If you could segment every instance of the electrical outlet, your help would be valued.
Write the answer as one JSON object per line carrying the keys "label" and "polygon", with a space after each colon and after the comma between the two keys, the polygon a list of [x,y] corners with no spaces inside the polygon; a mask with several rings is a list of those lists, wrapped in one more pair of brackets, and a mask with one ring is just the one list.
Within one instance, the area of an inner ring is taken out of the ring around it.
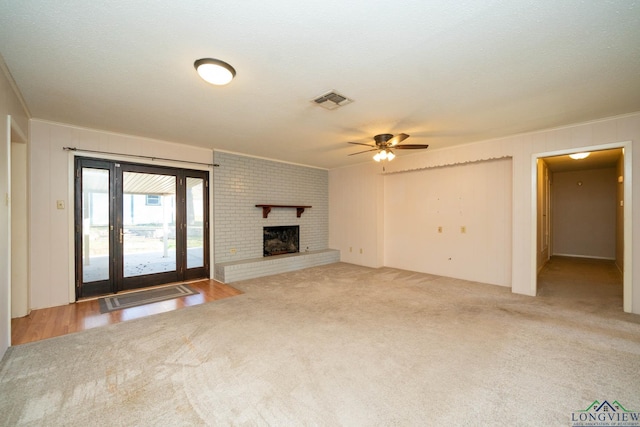
{"label": "electrical outlet", "polygon": [[442,226],[438,226],[437,231],[439,232],[437,233],[441,233],[443,232],[443,228]]}
{"label": "electrical outlet", "polygon": [[57,209],[61,210],[65,209],[65,204],[64,200],[57,200],[56,205]]}
{"label": "electrical outlet", "polygon": [[231,250],[230,248],[230,253],[234,255],[235,255],[237,251],[236,248],[232,248]]}
{"label": "electrical outlet", "polygon": [[466,226],[461,226],[460,228],[460,232],[463,234],[466,233]]}

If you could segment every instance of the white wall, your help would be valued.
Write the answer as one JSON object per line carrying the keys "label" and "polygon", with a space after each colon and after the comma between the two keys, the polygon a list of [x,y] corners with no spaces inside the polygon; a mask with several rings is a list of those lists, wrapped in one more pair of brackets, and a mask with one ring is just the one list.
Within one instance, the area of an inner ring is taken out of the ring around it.
{"label": "white wall", "polygon": [[[494,158],[512,157],[512,233],[511,284],[513,292],[528,295],[536,295],[536,254],[535,235],[536,213],[534,209],[536,182],[536,158],[539,154],[563,150],[574,150],[607,144],[632,141],[632,163],[637,170],[640,163],[640,113],[636,113],[577,125],[485,141],[441,150],[431,149],[412,155],[401,155],[387,165],[387,172],[410,170],[456,164]],[[335,213],[335,205],[352,206],[355,199],[359,202],[358,211],[379,212],[380,204],[379,195],[373,189],[381,171],[363,165],[330,171],[330,211]],[[338,233],[349,230],[353,233],[349,240],[363,242],[365,253],[379,251],[384,244],[384,238],[372,238],[371,234],[384,235],[383,229],[374,225],[370,219],[357,214],[347,216],[346,212],[330,215],[330,246],[341,250],[342,260],[365,265],[378,266],[382,264],[360,262],[356,257],[347,259],[344,255],[345,240]],[[632,245],[634,249],[630,263],[634,265],[640,265],[640,226],[634,227],[630,216],[626,219],[628,228],[632,228]],[[627,268],[624,276],[632,279],[631,311],[640,314],[640,273],[627,275]],[[640,216],[640,172],[632,175],[632,216]],[[349,182],[363,183],[364,191]],[[492,262],[489,268],[501,266]],[[367,227],[362,225],[362,221],[368,221]],[[411,205],[405,205],[408,211]],[[338,186],[339,181],[345,184]]]}
{"label": "white wall", "polygon": [[[73,258],[73,187],[73,153],[63,150],[63,147],[74,147],[80,149],[173,159],[177,162],[213,162],[213,155],[211,150],[138,137],[81,128],[37,120],[31,120],[31,146],[29,160],[30,168],[30,204],[29,209],[30,239],[29,243],[31,298],[30,304],[32,309],[49,307],[67,304],[74,299],[71,290],[74,277]],[[55,207],[57,199],[65,202],[66,209],[60,210]],[[140,163],[151,163],[141,159],[130,158],[126,160]],[[161,160],[152,164],[165,164]]]}
{"label": "white wall", "polygon": [[10,161],[11,125],[15,126],[28,138],[27,130],[29,114],[22,101],[19,93],[5,65],[3,60],[0,56],[0,358],[3,356],[10,344],[10,326],[11,312],[10,273],[11,269],[9,249],[11,245],[10,238],[10,202],[8,198],[10,194]]}
{"label": "white wall", "polygon": [[[3,114],[0,115],[0,318],[0,354],[4,355],[6,350],[10,344],[11,295],[10,291],[11,275],[10,247],[11,243],[10,204],[9,205],[10,187],[10,118],[7,113],[8,109],[6,105],[0,105]],[[3,91],[2,101],[6,96],[6,87],[2,87]]]}
{"label": "white wall", "polygon": [[28,263],[28,227],[27,204],[28,191],[27,186],[27,143],[12,142],[11,147],[11,262],[11,318],[27,316],[29,309]]}
{"label": "white wall", "polygon": [[552,195],[553,199],[553,255],[559,255],[609,259],[613,260],[616,256],[616,194],[617,180],[615,168],[561,172],[553,173]]}
{"label": "white wall", "polygon": [[382,266],[384,261],[384,235],[383,231],[384,223],[384,181],[381,166],[372,162],[354,167],[336,169],[329,171],[329,248],[340,250],[341,261],[376,268]]}
{"label": "white wall", "polygon": [[496,160],[392,174],[385,177],[384,232],[385,266],[505,286],[511,286],[511,159]]}

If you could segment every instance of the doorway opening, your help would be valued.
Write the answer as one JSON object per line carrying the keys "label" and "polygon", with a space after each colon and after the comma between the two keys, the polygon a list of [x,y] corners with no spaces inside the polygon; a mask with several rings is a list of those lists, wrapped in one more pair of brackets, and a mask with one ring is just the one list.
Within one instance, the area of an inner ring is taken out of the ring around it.
{"label": "doorway opening", "polygon": [[[567,151],[539,154],[534,156],[536,176],[536,188],[534,192],[535,261],[536,265],[534,282],[538,291],[538,275],[553,256],[611,262],[623,274],[623,310],[631,312],[631,264],[624,261],[631,260],[631,207],[630,176],[631,168],[630,143],[621,143]],[[590,153],[586,158],[575,159],[568,156],[578,151]]]}
{"label": "doorway opening", "polygon": [[75,242],[75,277],[76,299],[181,281],[209,277],[208,171],[146,165],[89,158],[77,157],[75,161],[75,203],[74,220]]}

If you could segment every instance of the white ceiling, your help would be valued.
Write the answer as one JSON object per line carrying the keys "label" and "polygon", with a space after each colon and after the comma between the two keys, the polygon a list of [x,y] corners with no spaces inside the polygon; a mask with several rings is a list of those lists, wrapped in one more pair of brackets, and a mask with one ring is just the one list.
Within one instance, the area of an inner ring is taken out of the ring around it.
{"label": "white ceiling", "polygon": [[[431,149],[640,111],[640,2],[629,0],[480,0],[462,1],[440,0],[328,0],[318,1],[270,0],[100,1],[0,0],[0,51],[34,118],[329,168],[369,161],[369,154],[347,156],[360,149],[346,141],[371,142],[374,134],[408,132],[412,137],[404,143],[431,144]],[[192,63],[203,56],[221,59],[235,66],[238,76],[226,87],[212,87],[198,78]],[[332,111],[313,105],[310,100],[333,88],[356,102]],[[415,151],[401,150],[396,155],[411,155]]]}

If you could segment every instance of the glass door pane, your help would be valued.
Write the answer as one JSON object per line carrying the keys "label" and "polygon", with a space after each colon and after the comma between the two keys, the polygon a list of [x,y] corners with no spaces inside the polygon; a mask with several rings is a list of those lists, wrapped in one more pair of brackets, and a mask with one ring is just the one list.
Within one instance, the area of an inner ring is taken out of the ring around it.
{"label": "glass door pane", "polygon": [[186,177],[186,218],[187,260],[187,268],[204,267],[204,216],[204,180],[200,178]]}
{"label": "glass door pane", "polygon": [[110,216],[109,193],[110,171],[106,169],[86,168],[82,169],[82,189],[81,202],[82,234],[81,238],[82,252],[81,258],[82,262],[82,283],[110,280],[110,273],[109,257],[110,251],[109,224]]}
{"label": "glass door pane", "polygon": [[123,172],[122,219],[122,228],[120,237],[123,247],[123,278],[173,271],[176,271],[176,176],[147,173]]}
{"label": "glass door pane", "polygon": [[77,157],[75,161],[74,226],[76,299],[181,281],[209,277],[208,172]]}

